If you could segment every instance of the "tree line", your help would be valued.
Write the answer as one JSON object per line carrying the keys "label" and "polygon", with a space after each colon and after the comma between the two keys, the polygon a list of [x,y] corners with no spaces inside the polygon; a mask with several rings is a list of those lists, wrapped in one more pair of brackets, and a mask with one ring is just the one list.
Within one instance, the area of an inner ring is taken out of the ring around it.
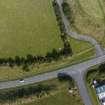
{"label": "tree line", "polygon": [[65,29],[64,23],[63,23],[61,15],[58,4],[57,4],[56,0],[54,0],[53,3],[54,10],[56,15],[56,19],[58,23],[59,29],[60,27],[61,34],[61,36],[60,34],[62,40],[64,44],[64,47],[62,49],[58,50],[54,49],[50,52],[49,52],[44,56],[39,55],[35,56],[31,54],[29,54],[24,57],[17,56],[13,57],[4,58],[0,58],[0,66],[8,66],[12,67],[17,66],[22,66],[22,69],[26,71],[30,70],[29,69],[29,66],[36,63],[42,64],[40,63],[50,62],[55,60],[55,61],[60,59],[62,56],[66,57],[70,55],[72,55],[72,50],[67,38],[67,35]]}
{"label": "tree line", "polygon": [[64,23],[62,19],[61,13],[59,7],[59,6],[56,1],[56,0],[53,1],[53,6],[55,13],[57,22],[61,33],[61,35],[60,35],[62,40],[64,44],[64,48],[63,49],[64,55],[68,56],[66,55],[72,55],[72,50],[69,42],[67,38],[67,35]]}
{"label": "tree line", "polygon": [[63,0],[62,6],[63,10],[64,13],[66,17],[70,22],[70,23],[72,26],[74,22],[73,17],[73,12],[70,6],[66,0]]}
{"label": "tree line", "polygon": [[29,54],[25,57],[16,56],[13,58],[14,57],[4,58],[0,58],[0,66],[8,66],[12,67],[17,66],[22,66],[22,69],[26,71],[29,71],[29,66],[33,64],[38,64],[36,63],[40,64],[45,63],[50,63],[52,61],[56,61],[60,59],[62,55],[63,56],[67,56],[68,54],[67,49],[63,48],[65,49],[58,50],[58,51],[55,49],[52,50],[52,52],[48,52],[45,56],[39,56],[41,55],[37,56],[34,56],[30,54]]}

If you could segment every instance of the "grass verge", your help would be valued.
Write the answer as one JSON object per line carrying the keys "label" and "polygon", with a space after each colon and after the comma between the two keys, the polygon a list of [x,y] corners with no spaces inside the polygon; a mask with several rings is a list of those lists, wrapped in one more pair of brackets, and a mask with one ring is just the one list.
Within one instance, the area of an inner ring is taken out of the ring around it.
{"label": "grass verge", "polygon": [[[72,105],[83,105],[82,100],[81,102],[80,96],[76,87],[74,86],[76,85],[71,85],[71,83],[66,81],[61,82],[57,79],[52,79],[54,80],[51,80],[43,82],[36,84],[31,85],[29,86],[28,84],[28,87],[33,86],[37,86],[38,84],[45,85],[54,86],[52,90],[48,91],[47,93],[43,91],[42,90],[40,94],[39,92],[39,96],[36,96],[36,94],[33,94],[27,97],[25,96],[21,98],[17,98],[17,99],[13,101],[9,101],[9,99],[6,103],[6,101],[1,103],[0,104],[5,105],[9,103],[11,105],[69,105],[67,104]],[[4,90],[0,91],[1,92],[3,93],[4,92],[12,91],[17,88],[12,88],[14,89]],[[73,91],[73,92],[71,95],[68,91],[68,89],[70,86]],[[27,86],[23,86],[26,88],[27,88]],[[20,86],[19,88],[21,88]]]}
{"label": "grass verge", "polygon": [[79,63],[92,58],[94,53],[94,49],[92,48],[88,49],[86,51],[76,54],[78,55],[74,55],[71,57],[65,58],[61,58],[63,59],[55,62],[54,62],[42,64],[37,64],[32,66],[30,70],[31,71],[26,72],[21,69],[22,68],[16,67],[12,68],[8,67],[0,67],[0,81],[4,81],[13,80],[21,78],[24,78],[37,75],[42,73],[49,72],[57,70],[61,68],[67,67],[74,64]]}

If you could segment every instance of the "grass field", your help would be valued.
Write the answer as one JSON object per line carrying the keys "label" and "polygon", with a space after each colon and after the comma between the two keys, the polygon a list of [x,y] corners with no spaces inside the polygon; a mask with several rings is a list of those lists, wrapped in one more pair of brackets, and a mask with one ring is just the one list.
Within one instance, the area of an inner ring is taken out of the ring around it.
{"label": "grass field", "polygon": [[[42,1],[44,0],[36,0],[32,1],[28,0],[9,0],[11,1],[5,0],[0,0],[0,57],[13,57],[17,55],[20,56],[24,56],[28,54],[37,55],[45,55],[47,51],[48,52],[49,52],[54,48],[58,49],[63,47],[63,42],[61,41],[59,28],[58,28],[54,11],[52,5],[52,1],[54,0],[48,0]],[[82,42],[77,41],[73,39],[70,39],[70,43],[74,54],[78,52],[83,51],[91,47],[88,43]]]}
{"label": "grass field", "polygon": [[[17,55],[20,56],[24,56],[28,54],[39,55],[44,55],[47,53],[46,52],[50,51],[54,48],[58,49],[63,47],[63,43],[60,38],[60,33],[59,29],[57,25],[56,19],[52,5],[52,0],[44,0],[46,1],[40,0],[41,1],[37,0],[32,1],[28,0],[13,0],[7,1],[9,0],[0,0],[0,49],[0,58],[3,57],[13,57]],[[69,41],[73,52],[73,56],[72,57],[64,58],[63,59],[56,62],[49,63],[38,65],[40,64],[35,64],[30,70],[29,72],[25,72],[19,67],[10,68],[8,67],[0,67],[0,81],[5,81],[9,80],[22,78],[27,77],[46,72],[56,70],[62,67],[69,66],[72,64],[80,62],[90,58],[90,57],[94,55],[94,51],[93,46],[86,42],[80,41],[70,38],[68,38]]]}
{"label": "grass field", "polygon": [[70,44],[74,55],[75,55],[79,53],[83,52],[89,49],[95,47],[93,46],[87,42],[81,41],[76,40],[72,38],[68,38]]}
{"label": "grass field", "polygon": [[[9,102],[10,105],[83,105],[83,103],[81,99],[76,86],[70,86],[69,82],[65,81],[63,82],[59,82],[58,79],[52,79],[54,80],[45,81],[38,84],[49,84],[47,85],[51,86],[49,85],[54,86],[54,89],[49,91],[49,93],[48,94],[44,94],[42,97],[38,98],[37,98],[35,94],[31,95],[32,96],[25,97],[18,99],[17,100],[13,102]],[[68,89],[70,87],[71,87],[73,91],[73,94],[69,94]],[[0,105],[6,105],[9,103],[3,103],[5,104],[1,103],[3,104],[0,103]],[[33,85],[35,85],[34,83]],[[7,89],[6,91],[8,91]]]}
{"label": "grass field", "polygon": [[[51,71],[57,70],[61,68],[62,68],[78,63],[82,62],[89,59],[93,57],[95,53],[94,50],[94,49],[91,45],[91,48],[89,44],[88,46],[88,43],[82,42],[77,41],[73,39],[70,39],[70,43],[72,43],[71,46],[73,48],[73,52],[74,54],[71,58],[71,56],[67,58],[63,58],[57,61],[54,61],[50,63],[38,64],[33,65],[28,72],[23,71],[20,67],[12,67],[14,68],[6,67],[0,67],[0,81],[5,81],[12,80],[16,79],[23,78],[36,75],[39,74]],[[85,46],[82,45],[87,45]]]}
{"label": "grass field", "polygon": [[99,41],[100,44],[105,47],[105,1],[103,0],[67,0],[70,6],[72,12],[70,13],[71,17],[72,18],[74,22],[72,26],[72,30],[77,32],[80,33],[89,35],[93,37],[98,41]]}
{"label": "grass field", "polygon": [[[77,97],[76,95],[74,99],[74,97],[69,95],[68,93],[67,95],[67,90],[65,89],[63,90],[58,93],[57,93],[54,95],[41,100],[34,102],[26,104],[21,104],[24,105],[83,105],[83,104],[79,98],[77,94]],[[21,105],[20,103],[19,105]]]}
{"label": "grass field", "polygon": [[45,55],[46,53],[47,52],[52,51],[53,48],[57,48],[56,49],[64,47],[63,46],[63,42],[61,41],[59,28],[58,28],[55,15],[53,9],[52,4],[52,0],[29,0],[0,0],[0,57],[13,57],[17,55],[22,56],[24,56],[28,54],[39,55]]}

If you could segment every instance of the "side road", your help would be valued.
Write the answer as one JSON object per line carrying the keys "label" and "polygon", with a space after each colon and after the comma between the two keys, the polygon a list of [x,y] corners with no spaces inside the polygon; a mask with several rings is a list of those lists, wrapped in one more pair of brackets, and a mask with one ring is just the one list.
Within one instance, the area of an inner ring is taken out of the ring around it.
{"label": "side road", "polygon": [[83,77],[83,73],[82,75],[80,71],[79,73],[74,76],[73,77],[73,78],[77,84],[77,86],[79,90],[79,92],[83,101],[85,105],[92,105],[92,101],[87,91],[87,89],[85,81],[85,77]]}
{"label": "side road", "polygon": [[[62,18],[66,31],[66,32],[69,36],[78,40],[81,40],[86,41],[93,45],[95,47],[96,53],[97,58],[99,56],[103,56],[104,55],[104,51],[101,47],[96,40],[91,37],[87,35],[81,35],[75,32],[72,32],[70,29],[70,23],[64,14],[62,6],[62,4],[64,0],[56,0],[59,6],[59,7],[61,14]],[[81,69],[78,74],[74,75],[72,75],[72,76],[76,82],[79,89],[80,94],[83,100],[85,105],[92,105],[92,102],[89,96],[86,85],[84,78],[85,74],[84,76],[85,72],[89,69],[85,68],[87,66],[84,65],[84,69],[83,70],[81,66],[83,66],[83,65],[80,65],[80,67],[76,69]],[[93,62],[90,63],[88,62],[87,61],[86,65],[90,65],[90,67],[92,63],[93,65]],[[95,63],[97,62],[96,60]]]}
{"label": "side road", "polygon": [[104,51],[99,44],[95,39],[87,35],[82,35],[75,32],[72,32],[70,29],[70,23],[66,17],[63,12],[62,5],[62,4],[64,0],[56,0],[59,6],[60,11],[61,13],[62,19],[64,23],[67,35],[69,35],[69,36],[78,40],[86,41],[93,45],[95,47],[96,51],[96,56],[100,56],[104,54]]}

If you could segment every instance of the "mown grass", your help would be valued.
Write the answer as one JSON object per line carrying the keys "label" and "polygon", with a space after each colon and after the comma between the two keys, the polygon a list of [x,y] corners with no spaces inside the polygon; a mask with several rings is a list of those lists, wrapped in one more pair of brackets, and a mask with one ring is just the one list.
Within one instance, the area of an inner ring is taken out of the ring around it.
{"label": "mown grass", "polygon": [[52,1],[54,0],[44,0],[46,1],[40,0],[8,0],[0,0],[0,57],[9,57],[20,56],[24,56],[28,54],[37,55],[44,55],[48,52],[51,52],[53,48],[58,49],[63,47],[63,42],[61,41],[59,28],[57,25],[55,14],[52,5]]}
{"label": "mown grass", "polygon": [[75,31],[82,34],[86,34],[91,36],[95,38],[101,45],[105,47],[105,1],[103,0],[67,0],[70,6],[71,11],[70,16],[71,14],[71,18],[72,18],[74,23],[71,26],[73,31]]}
{"label": "mown grass", "polygon": [[[55,88],[55,89],[48,92],[48,94],[44,94],[40,97],[36,97],[36,95],[34,94],[28,97],[24,97],[16,100],[16,101],[13,102],[9,101],[5,103],[4,101],[4,103],[0,103],[0,105],[3,104],[1,105],[5,105],[9,103],[11,105],[83,105],[83,103],[78,92],[77,88],[74,86],[70,86],[69,82],[65,81],[61,82],[57,80],[59,79],[52,79],[54,80],[50,80],[39,83],[37,84],[45,84],[43,85],[48,84],[49,86],[51,85],[53,86],[54,84]],[[73,90],[73,94],[70,95],[68,92],[68,88],[71,87]],[[4,90],[3,90],[4,92],[6,91]],[[10,90],[5,90],[8,91]]]}

